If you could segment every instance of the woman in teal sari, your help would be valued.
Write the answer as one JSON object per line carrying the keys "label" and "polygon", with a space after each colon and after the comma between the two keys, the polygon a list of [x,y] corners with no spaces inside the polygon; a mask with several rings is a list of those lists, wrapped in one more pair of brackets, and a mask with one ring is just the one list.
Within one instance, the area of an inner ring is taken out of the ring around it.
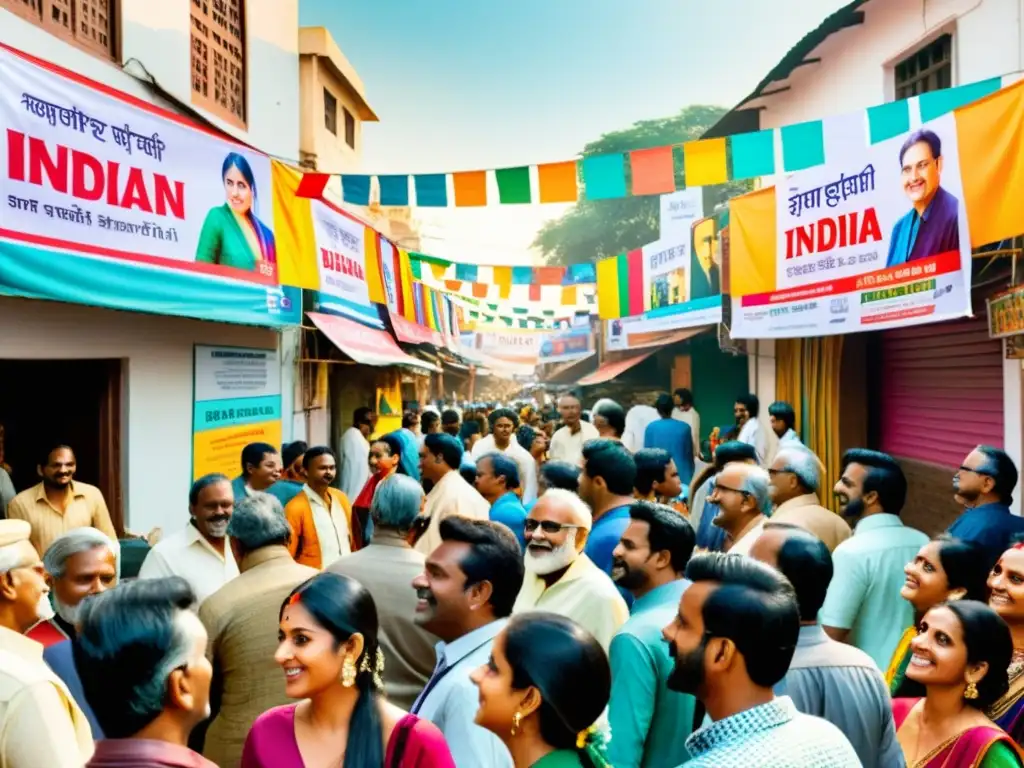
{"label": "woman in teal sari", "polygon": [[276,247],[273,233],[256,215],[257,189],[253,172],[246,158],[238,153],[232,152],[226,157],[222,167],[222,176],[226,197],[225,204],[212,209],[208,213],[201,230],[195,260],[269,275],[276,264]]}
{"label": "woman in teal sari", "polygon": [[989,604],[1009,626],[1014,648],[1008,671],[1009,679],[1009,689],[988,711],[989,717],[1009,734],[1018,745],[1024,743],[1024,544],[1015,544],[1002,555],[992,570],[988,582],[990,592]]}
{"label": "woman in teal sari", "polygon": [[489,662],[473,672],[471,678],[479,689],[480,706],[475,719],[476,724],[495,733],[509,749],[515,768],[604,768],[608,765],[594,724],[601,716],[609,701],[611,677],[609,663],[602,647],[586,630],[567,618],[553,614],[537,612],[515,615],[494,641]]}

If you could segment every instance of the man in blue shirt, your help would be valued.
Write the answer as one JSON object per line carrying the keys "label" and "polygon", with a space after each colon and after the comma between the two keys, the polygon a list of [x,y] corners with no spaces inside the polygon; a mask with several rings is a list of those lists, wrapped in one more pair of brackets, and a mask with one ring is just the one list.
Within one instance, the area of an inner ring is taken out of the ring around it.
{"label": "man in blue shirt", "polygon": [[503,453],[497,451],[482,456],[476,463],[474,488],[491,504],[489,516],[490,521],[501,523],[511,530],[525,552],[525,527],[526,512],[517,493],[520,486],[518,467],[516,462]]}
{"label": "man in blue shirt", "polygon": [[690,584],[683,576],[696,542],[693,529],[682,516],[665,506],[639,500],[629,508],[630,522],[613,554],[613,578],[620,587],[628,589],[634,599],[630,618],[612,639],[609,649],[612,683],[608,717],[612,737],[607,756],[610,764],[618,768],[676,768],[689,758],[685,743],[692,729],[696,702],[693,696],[670,690],[667,685],[674,664],[668,646],[661,637],[662,628],[672,622],[684,591]]}
{"label": "man in blue shirt", "polygon": [[593,518],[593,526],[587,539],[584,552],[597,567],[610,575],[612,568],[612,553],[629,523],[629,507],[634,502],[633,492],[637,469],[634,458],[621,443],[608,439],[596,439],[586,443],[583,448],[583,467],[580,477],[579,497],[591,507]]}
{"label": "man in blue shirt", "polygon": [[658,396],[655,405],[659,418],[647,426],[644,435],[644,448],[658,448],[668,451],[674,461],[683,485],[689,485],[694,473],[693,435],[689,424],[672,418],[674,404],[670,395],[663,394]]}
{"label": "man in blue shirt", "polygon": [[956,501],[965,507],[965,511],[948,529],[949,534],[959,539],[972,542],[984,548],[993,564],[1008,549],[1014,538],[1024,533],[1024,518],[1011,513],[1012,493],[1018,481],[1018,471],[1012,459],[1002,450],[986,445],[980,445],[969,454],[954,476],[953,483]]}

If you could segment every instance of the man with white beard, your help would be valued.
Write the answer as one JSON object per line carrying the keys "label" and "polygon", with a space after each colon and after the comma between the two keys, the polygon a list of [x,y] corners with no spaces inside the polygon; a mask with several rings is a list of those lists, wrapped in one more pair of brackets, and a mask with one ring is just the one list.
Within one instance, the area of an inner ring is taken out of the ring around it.
{"label": "man with white beard", "polygon": [[559,614],[573,620],[589,631],[607,650],[613,636],[629,617],[627,605],[610,578],[582,552],[593,522],[590,508],[576,495],[562,489],[550,489],[540,497],[526,519],[525,529],[526,549],[524,562],[526,573],[523,585],[515,604],[513,614],[536,610]]}

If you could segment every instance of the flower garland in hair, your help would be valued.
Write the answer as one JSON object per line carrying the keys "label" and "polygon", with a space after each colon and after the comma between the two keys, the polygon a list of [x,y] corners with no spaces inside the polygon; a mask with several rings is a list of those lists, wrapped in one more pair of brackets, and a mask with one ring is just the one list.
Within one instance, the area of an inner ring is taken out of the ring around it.
{"label": "flower garland in hair", "polygon": [[606,729],[602,729],[594,725],[577,733],[576,746],[578,750],[585,752],[589,757],[592,763],[599,768],[612,768],[606,757],[606,752],[610,742],[610,732]]}

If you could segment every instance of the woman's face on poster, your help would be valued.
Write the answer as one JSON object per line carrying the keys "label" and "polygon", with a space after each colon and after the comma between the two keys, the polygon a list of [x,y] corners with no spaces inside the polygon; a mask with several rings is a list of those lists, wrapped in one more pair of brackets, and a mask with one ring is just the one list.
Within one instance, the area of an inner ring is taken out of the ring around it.
{"label": "woman's face on poster", "polygon": [[252,189],[240,171],[232,166],[224,176],[224,183],[227,203],[234,212],[241,214],[247,214],[252,207]]}

